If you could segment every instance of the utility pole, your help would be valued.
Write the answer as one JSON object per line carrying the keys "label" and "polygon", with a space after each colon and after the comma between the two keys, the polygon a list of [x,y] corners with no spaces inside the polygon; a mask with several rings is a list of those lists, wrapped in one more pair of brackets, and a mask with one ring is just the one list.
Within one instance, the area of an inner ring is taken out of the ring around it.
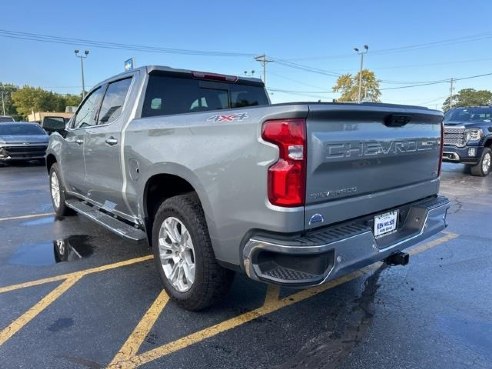
{"label": "utility pole", "polygon": [[452,108],[453,103],[452,99],[453,101],[454,84],[454,80],[452,77],[450,80],[450,91],[449,104],[449,108]]}
{"label": "utility pole", "polygon": [[264,54],[256,57],[255,58],[256,61],[260,62],[263,68],[263,81],[266,88],[266,67],[267,63],[273,62],[273,60],[268,59],[266,55]]}
{"label": "utility pole", "polygon": [[85,97],[85,85],[84,74],[83,63],[83,59],[87,58],[89,51],[87,50],[84,51],[84,54],[80,54],[79,56],[79,50],[77,49],[78,50],[74,50],[75,54],[76,57],[80,58],[81,68],[82,87],[82,99],[86,98]]}
{"label": "utility pole", "polygon": [[354,52],[355,50],[361,57],[360,68],[359,77],[358,96],[358,103],[361,103],[362,85],[362,76],[363,66],[364,54],[367,54],[368,50],[368,45],[364,45],[364,50],[359,50],[359,48],[354,48]]}

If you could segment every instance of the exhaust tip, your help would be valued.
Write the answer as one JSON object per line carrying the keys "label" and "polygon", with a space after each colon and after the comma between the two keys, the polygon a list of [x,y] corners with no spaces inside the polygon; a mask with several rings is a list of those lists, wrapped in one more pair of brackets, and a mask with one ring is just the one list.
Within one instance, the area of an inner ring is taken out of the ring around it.
{"label": "exhaust tip", "polygon": [[407,253],[402,252],[398,252],[391,255],[384,260],[385,263],[392,266],[397,265],[401,265],[403,266],[408,264],[409,260],[409,254]]}

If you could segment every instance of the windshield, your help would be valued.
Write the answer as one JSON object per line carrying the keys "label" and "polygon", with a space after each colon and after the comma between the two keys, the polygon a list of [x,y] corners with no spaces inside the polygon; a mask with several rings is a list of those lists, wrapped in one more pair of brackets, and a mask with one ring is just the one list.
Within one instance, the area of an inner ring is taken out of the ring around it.
{"label": "windshield", "polygon": [[458,108],[450,110],[446,113],[444,118],[444,122],[452,121],[469,122],[491,122],[492,118],[492,107],[477,107],[475,108]]}
{"label": "windshield", "polygon": [[46,132],[40,127],[33,124],[29,124],[8,124],[0,125],[0,135],[46,135]]}
{"label": "windshield", "polygon": [[12,117],[6,116],[0,116],[0,122],[14,122],[14,119]]}

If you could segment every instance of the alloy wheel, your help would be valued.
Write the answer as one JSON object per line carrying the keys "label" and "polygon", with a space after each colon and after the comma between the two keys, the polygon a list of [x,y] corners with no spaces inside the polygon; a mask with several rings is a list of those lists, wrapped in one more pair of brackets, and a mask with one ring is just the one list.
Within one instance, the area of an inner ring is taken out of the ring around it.
{"label": "alloy wheel", "polygon": [[195,254],[193,244],[190,233],[184,224],[178,219],[174,217],[167,217],[161,225],[159,232],[159,256],[163,271],[170,284],[179,292],[186,292],[191,288],[195,279]]}
{"label": "alloy wheel", "polygon": [[60,186],[58,177],[55,171],[51,175],[51,187],[51,194],[55,208],[59,208],[60,204]]}

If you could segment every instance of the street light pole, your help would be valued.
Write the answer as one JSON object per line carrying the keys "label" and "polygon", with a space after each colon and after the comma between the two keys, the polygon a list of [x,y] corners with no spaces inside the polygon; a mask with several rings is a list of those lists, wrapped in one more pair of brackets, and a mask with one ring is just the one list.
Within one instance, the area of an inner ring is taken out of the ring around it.
{"label": "street light pole", "polygon": [[359,50],[358,48],[354,48],[355,51],[361,56],[360,69],[359,75],[358,102],[359,103],[361,102],[362,86],[362,75],[363,67],[364,53],[365,55],[368,51],[368,45],[364,45],[364,50]]}
{"label": "street light pole", "polygon": [[75,54],[76,57],[80,58],[81,68],[82,87],[82,99],[86,98],[85,97],[85,83],[84,76],[83,59],[87,58],[89,51],[87,50],[84,51],[84,54],[80,54],[79,56],[79,50],[77,49],[78,50],[74,50]]}

